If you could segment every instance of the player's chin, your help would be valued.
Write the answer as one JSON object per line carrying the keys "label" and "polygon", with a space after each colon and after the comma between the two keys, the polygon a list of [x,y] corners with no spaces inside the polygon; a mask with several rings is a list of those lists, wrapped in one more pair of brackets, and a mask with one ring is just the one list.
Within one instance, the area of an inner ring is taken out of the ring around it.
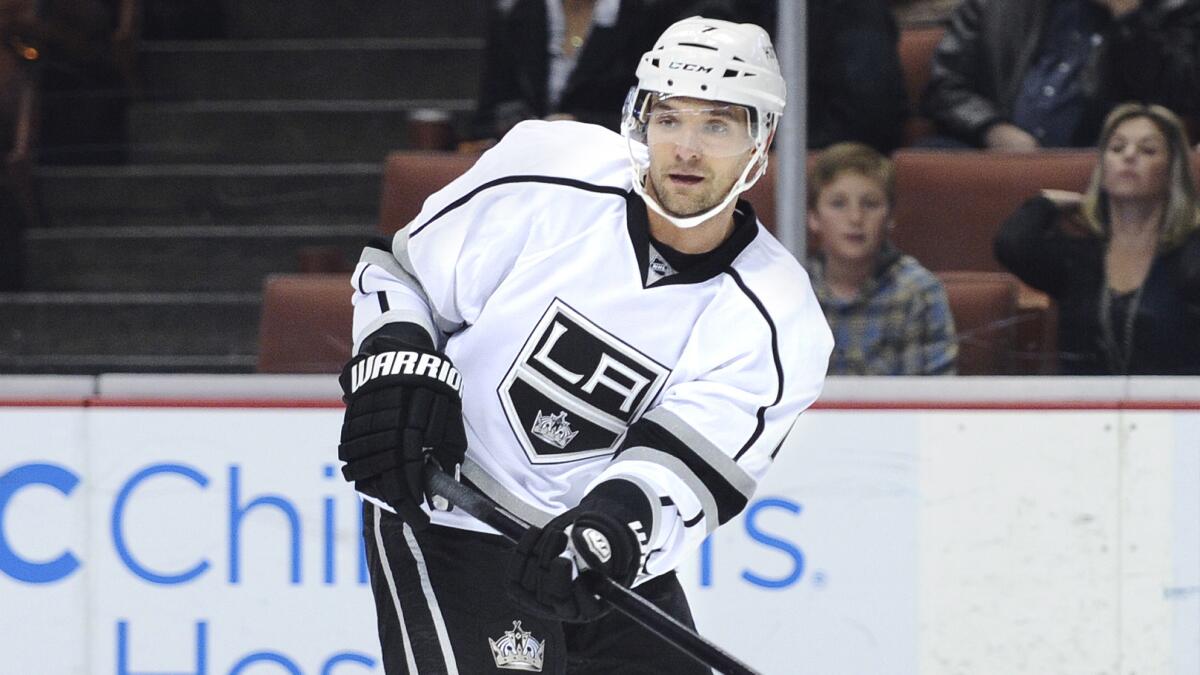
{"label": "player's chin", "polygon": [[717,204],[718,200],[714,200],[711,195],[681,194],[673,192],[667,192],[659,203],[673,217],[685,218],[697,215],[707,211]]}
{"label": "player's chin", "polygon": [[712,206],[706,206],[691,200],[667,200],[667,203],[662,203],[663,208],[672,216],[678,218],[686,218],[698,215],[708,210]]}

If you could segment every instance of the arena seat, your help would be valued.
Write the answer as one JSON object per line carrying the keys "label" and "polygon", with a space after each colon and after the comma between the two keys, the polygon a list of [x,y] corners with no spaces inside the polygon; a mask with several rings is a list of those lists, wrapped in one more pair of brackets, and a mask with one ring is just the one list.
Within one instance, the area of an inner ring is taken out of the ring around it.
{"label": "arena seat", "polygon": [[[1013,153],[903,149],[894,154],[897,177],[896,229],[892,236],[897,245],[932,270],[970,270],[1003,271],[992,256],[992,239],[1000,223],[1017,209],[1024,200],[1037,194],[1042,188],[1084,190],[1096,157],[1094,149],[1050,150],[1033,153]],[[385,234],[393,233],[418,214],[426,197],[466,171],[478,156],[452,153],[397,151],[387,157],[383,177],[379,230]],[[775,222],[775,178],[779,161],[775,157],[764,176],[747,194],[764,224],[774,232]],[[817,153],[809,153],[810,165]]]}
{"label": "arena seat", "polygon": [[896,196],[894,241],[901,250],[914,256],[929,270],[961,270],[1004,271],[992,255],[992,240],[1000,224],[1028,198],[1036,195],[1043,187],[1080,191],[1085,188],[1096,159],[1095,150],[1050,150],[1033,153],[1008,153],[973,151],[899,150],[894,155],[896,170]]}
{"label": "arena seat", "polygon": [[350,355],[352,318],[351,289],[348,274],[275,274],[265,280],[260,323],[257,371],[261,373],[338,373]]}
{"label": "arena seat", "polygon": [[[894,241],[901,250],[914,256],[930,270],[968,270],[1003,271],[992,255],[992,240],[1000,225],[1026,200],[1045,188],[1085,191],[1098,155],[1094,149],[1043,150],[1031,153],[902,149],[893,154],[896,170],[896,196]],[[1200,153],[1191,152],[1192,165],[1200,178]]]}
{"label": "arena seat", "polygon": [[1017,346],[1017,334],[1019,282],[1013,275],[1001,272],[959,271],[944,271],[936,273],[946,289],[957,333],[959,349],[957,367],[959,375],[1003,375],[1013,373]]}
{"label": "arena seat", "polygon": [[382,181],[379,228],[380,232],[389,235],[395,233],[419,213],[422,205],[428,196],[464,173],[478,159],[478,155],[447,152],[415,151],[393,151],[386,157]]}
{"label": "arena seat", "polygon": [[1045,294],[1020,283],[1017,304],[1017,319],[1016,324],[1017,350],[1012,364],[1013,374],[1024,375],[1052,375],[1058,373],[1057,341],[1058,306]]}

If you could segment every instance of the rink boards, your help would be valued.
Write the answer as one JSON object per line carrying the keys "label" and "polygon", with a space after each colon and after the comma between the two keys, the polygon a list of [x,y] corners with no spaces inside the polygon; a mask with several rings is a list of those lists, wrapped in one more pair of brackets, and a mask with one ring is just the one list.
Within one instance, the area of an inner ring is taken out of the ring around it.
{"label": "rink boards", "polygon": [[[1138,672],[1184,675],[1200,672],[1200,394],[1195,382],[1051,381],[963,381],[945,385],[833,380],[819,407],[804,415],[747,510],[713,537],[682,572],[702,632],[765,673],[889,674]],[[324,379],[119,379],[107,382],[37,381],[20,393],[0,389],[0,491],[0,673],[382,673],[359,536],[357,500],[335,473],[334,451],[341,415]]]}

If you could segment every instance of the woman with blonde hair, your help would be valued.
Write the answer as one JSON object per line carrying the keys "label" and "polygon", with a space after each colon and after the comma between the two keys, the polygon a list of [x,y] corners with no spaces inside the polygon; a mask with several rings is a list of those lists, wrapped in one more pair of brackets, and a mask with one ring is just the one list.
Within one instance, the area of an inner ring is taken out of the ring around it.
{"label": "woman with blonde hair", "polygon": [[1098,161],[1085,194],[1048,189],[1027,202],[1002,225],[994,244],[997,259],[1030,286],[1046,292],[1058,303],[1060,371],[1065,374],[1200,374],[1200,206],[1187,136],[1179,117],[1161,106],[1127,103],[1117,107],[1106,117],[1101,136]]}

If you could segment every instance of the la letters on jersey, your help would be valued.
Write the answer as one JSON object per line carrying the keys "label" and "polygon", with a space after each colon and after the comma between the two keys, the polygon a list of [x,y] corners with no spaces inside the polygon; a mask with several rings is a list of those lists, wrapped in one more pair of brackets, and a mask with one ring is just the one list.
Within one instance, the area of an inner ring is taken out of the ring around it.
{"label": "la letters on jersey", "polygon": [[640,416],[660,391],[670,370],[607,332],[556,297],[539,321],[499,387],[498,393],[512,429],[531,462],[536,464],[572,461],[611,454],[627,426]]}

